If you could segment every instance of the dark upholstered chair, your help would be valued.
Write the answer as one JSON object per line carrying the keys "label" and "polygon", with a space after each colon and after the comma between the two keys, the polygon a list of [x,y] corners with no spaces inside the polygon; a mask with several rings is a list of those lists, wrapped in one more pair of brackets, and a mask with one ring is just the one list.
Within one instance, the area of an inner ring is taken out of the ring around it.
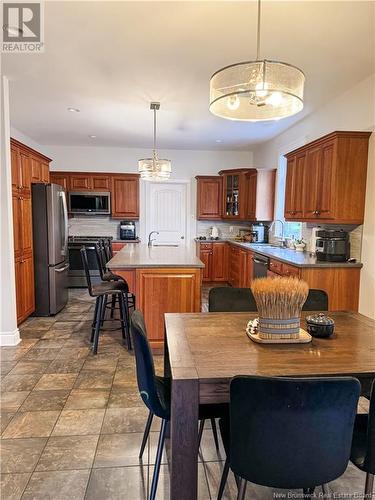
{"label": "dark upholstered chair", "polygon": [[[220,287],[216,287],[209,290],[208,307],[209,312],[257,312],[256,302],[250,288],[246,288]],[[328,311],[328,296],[325,291],[322,290],[310,289],[307,299],[303,307],[303,310],[308,311]]]}
{"label": "dark upholstered chair", "polygon": [[208,307],[209,312],[245,312],[252,311],[256,313],[257,309],[254,297],[251,290],[248,288],[216,287],[209,290]]}
{"label": "dark upholstered chair", "polygon": [[[143,453],[148,437],[154,415],[162,419],[154,470],[150,493],[150,499],[154,500],[156,493],[161,461],[165,439],[166,427],[170,419],[171,406],[171,394],[170,379],[155,375],[152,352],[147,337],[146,329],[143,316],[140,311],[135,311],[131,317],[130,323],[136,361],[137,380],[139,391],[143,401],[149,410],[149,414],[141,446],[139,457],[142,458]],[[211,419],[212,429],[214,433],[215,442],[217,439],[215,418],[228,415],[228,404],[219,404],[217,405],[200,405],[199,410],[200,427],[199,436],[199,443],[201,436],[205,419]]]}
{"label": "dark upholstered chair", "polygon": [[227,456],[218,498],[222,496],[229,469],[239,478],[239,500],[244,500],[247,481],[269,487],[291,489],[303,489],[306,495],[312,495],[316,486],[323,485],[337,478],[343,474],[349,462],[354,423],[360,391],[360,382],[353,377],[309,378],[273,378],[241,376],[233,378],[230,385],[230,418],[220,420],[220,427]]}
{"label": "dark upholstered chair", "polygon": [[322,290],[316,289],[309,289],[308,297],[307,297],[306,301],[303,306],[302,310],[307,311],[328,311],[328,296],[326,292]]}
{"label": "dark upholstered chair", "polygon": [[96,285],[92,284],[86,248],[83,246],[80,251],[83,267],[85,272],[89,295],[96,298],[94,317],[91,334],[91,341],[93,344],[93,353],[97,354],[100,330],[105,320],[105,312],[108,301],[108,297],[117,297],[119,302],[120,320],[123,337],[126,341],[128,349],[131,349],[131,341],[129,329],[129,314],[127,296],[129,292],[127,283],[122,281],[118,281],[102,282]]}
{"label": "dark upholstered chair", "polygon": [[365,494],[365,498],[372,498],[375,469],[375,383],[373,383],[370,398],[370,408],[368,414],[358,414],[356,417],[354,429],[352,447],[350,460],[361,470],[366,472]]}

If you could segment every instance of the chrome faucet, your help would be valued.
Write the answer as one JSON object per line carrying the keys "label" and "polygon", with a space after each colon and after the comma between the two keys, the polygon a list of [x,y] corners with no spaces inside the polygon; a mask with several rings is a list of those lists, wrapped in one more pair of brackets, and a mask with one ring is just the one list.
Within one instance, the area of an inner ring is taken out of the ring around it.
{"label": "chrome faucet", "polygon": [[279,219],[275,219],[271,224],[269,227],[269,233],[274,226],[275,226],[276,222],[279,222],[281,225],[281,236],[280,245],[281,247],[285,246],[284,231],[284,222]]}
{"label": "chrome faucet", "polygon": [[148,240],[148,247],[152,247],[152,242],[155,241],[155,238],[151,239],[151,235],[154,234],[159,235],[159,232],[157,231],[152,231],[149,233]]}

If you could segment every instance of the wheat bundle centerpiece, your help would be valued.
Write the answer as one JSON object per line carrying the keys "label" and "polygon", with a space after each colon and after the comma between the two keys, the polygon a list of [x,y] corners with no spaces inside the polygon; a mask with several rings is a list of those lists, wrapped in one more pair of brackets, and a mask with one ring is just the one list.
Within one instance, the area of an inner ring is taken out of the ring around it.
{"label": "wheat bundle centerpiece", "polygon": [[281,277],[279,278],[260,278],[253,281],[251,288],[256,302],[259,315],[258,334],[261,339],[298,339],[300,331],[300,320],[302,307],[306,300],[309,288],[306,282],[297,278],[291,278]]}

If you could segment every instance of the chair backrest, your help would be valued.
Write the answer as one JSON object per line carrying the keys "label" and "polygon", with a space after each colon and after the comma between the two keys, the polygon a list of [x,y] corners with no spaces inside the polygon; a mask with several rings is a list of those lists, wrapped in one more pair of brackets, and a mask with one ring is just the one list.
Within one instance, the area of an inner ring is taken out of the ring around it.
{"label": "chair backrest", "polygon": [[367,435],[367,451],[364,465],[366,471],[375,474],[375,382],[374,380],[372,387],[370,398],[370,402],[368,422]]}
{"label": "chair backrest", "polygon": [[306,301],[303,306],[302,310],[307,311],[328,311],[328,294],[324,290],[314,289],[309,289],[308,297],[307,297]]}
{"label": "chair backrest", "polygon": [[257,311],[256,303],[252,291],[248,288],[219,287],[215,287],[209,291],[208,306],[208,310],[211,312],[253,312]]}
{"label": "chair backrest", "polygon": [[111,239],[107,238],[105,238],[103,239],[104,249],[104,253],[106,258],[106,262],[104,263],[106,264],[112,259],[113,255],[112,243]]}
{"label": "chair backrest", "polygon": [[360,391],[360,382],[353,377],[311,378],[273,378],[240,376],[233,379],[230,386],[230,464],[234,473],[251,482],[271,487],[294,489],[313,487],[330,482],[343,474],[349,461],[354,423]]}
{"label": "chair backrest", "polygon": [[152,352],[147,338],[147,334],[143,316],[139,310],[135,310],[131,316],[130,325],[130,329],[132,336],[136,363],[137,381],[140,394],[145,405],[156,415],[162,418],[169,418],[169,413],[161,403],[156,389],[155,380],[155,372]]}
{"label": "chair backrest", "polygon": [[91,282],[90,270],[88,260],[86,247],[82,246],[80,250],[81,258],[83,266],[85,273],[88,289],[90,295],[93,296],[92,281]]}

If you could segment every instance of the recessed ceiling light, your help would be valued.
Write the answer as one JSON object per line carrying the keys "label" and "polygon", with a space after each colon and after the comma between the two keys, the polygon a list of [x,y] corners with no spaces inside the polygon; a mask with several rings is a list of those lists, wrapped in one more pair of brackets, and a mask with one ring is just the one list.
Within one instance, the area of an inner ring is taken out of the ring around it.
{"label": "recessed ceiling light", "polygon": [[80,112],[80,109],[76,108],[69,107],[66,109],[70,112],[72,112],[76,113]]}
{"label": "recessed ceiling light", "polygon": [[89,135],[89,138],[93,139],[97,137],[96,135]]}
{"label": "recessed ceiling light", "polygon": [[216,140],[217,143],[221,143],[223,141],[220,139],[216,139]]}

